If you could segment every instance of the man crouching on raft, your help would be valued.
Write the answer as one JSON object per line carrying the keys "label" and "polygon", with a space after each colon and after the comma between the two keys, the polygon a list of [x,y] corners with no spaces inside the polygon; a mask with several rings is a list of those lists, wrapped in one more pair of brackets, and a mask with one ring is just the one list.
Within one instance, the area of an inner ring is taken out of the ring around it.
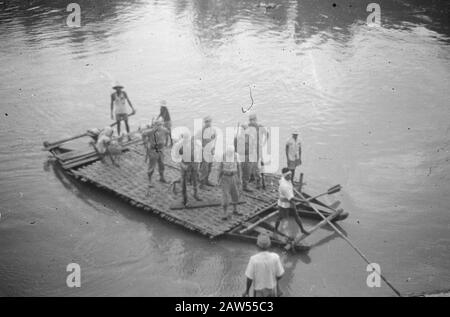
{"label": "man crouching on raft", "polygon": [[291,181],[292,175],[292,171],[287,168],[282,168],[282,177],[279,182],[279,199],[278,201],[279,215],[275,225],[275,230],[279,232],[278,228],[282,220],[291,216],[294,217],[295,222],[298,224],[302,233],[306,235],[310,233],[306,231],[303,226],[300,218],[297,213],[296,206],[296,202],[302,202],[302,199],[297,199],[294,195],[293,186]]}

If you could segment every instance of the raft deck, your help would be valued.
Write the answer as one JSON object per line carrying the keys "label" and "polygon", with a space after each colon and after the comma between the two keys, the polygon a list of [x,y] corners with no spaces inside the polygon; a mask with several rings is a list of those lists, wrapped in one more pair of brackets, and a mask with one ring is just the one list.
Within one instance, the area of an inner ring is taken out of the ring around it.
{"label": "raft deck", "polygon": [[[153,187],[149,188],[149,182],[147,174],[147,164],[144,159],[144,148],[141,140],[136,138],[124,144],[124,150],[118,161],[119,166],[114,165],[108,157],[102,160],[93,148],[80,151],[52,146],[47,148],[57,159],[63,168],[67,172],[83,182],[89,183],[111,192],[135,206],[154,213],[169,221],[212,238],[216,238],[225,234],[232,236],[239,236],[250,239],[254,239],[254,234],[263,230],[268,230],[275,242],[284,245],[291,241],[288,237],[273,233],[273,229],[270,224],[263,221],[276,211],[278,177],[274,175],[265,175],[266,190],[256,190],[251,183],[250,188],[254,189],[252,193],[241,192],[238,210],[241,215],[235,216],[228,220],[222,220],[223,212],[222,203],[222,190],[220,186],[208,187],[204,190],[199,190],[199,195],[202,201],[198,202],[192,197],[193,191],[192,186],[188,185],[189,202],[186,209],[182,204],[181,184],[178,184],[178,196],[172,191],[171,183],[181,178],[179,164],[171,160],[170,149],[166,149],[164,161],[165,169],[164,173],[167,183],[160,182],[158,170],[155,170],[152,181]],[[305,213],[306,216],[318,216],[306,205],[301,208],[300,214]],[[213,164],[210,180],[217,183],[217,164]],[[329,212],[323,210],[326,205],[317,200],[313,202],[319,205],[324,215],[329,216]],[[243,234],[241,230],[249,227],[254,228],[253,235],[249,233]],[[346,214],[338,220],[345,219]]]}
{"label": "raft deck", "polygon": [[[181,209],[182,194],[175,195],[171,189],[170,183],[180,178],[180,169],[177,163],[171,161],[170,150],[166,150],[164,159],[165,169],[164,173],[167,183],[159,183],[159,173],[155,170],[152,182],[154,186],[150,189],[147,173],[147,164],[144,160],[144,149],[142,143],[127,145],[127,151],[122,154],[118,162],[119,167],[112,164],[108,157],[103,160],[98,160],[84,166],[84,157],[80,162],[81,166],[72,163],[67,168],[76,178],[112,192],[118,196],[128,201],[133,205],[155,213],[168,220],[212,238],[222,235],[243,223],[247,220],[272,207],[277,198],[276,188],[274,186],[275,182],[268,182],[267,187],[263,194],[259,191],[254,193],[241,195],[238,210],[242,215],[232,217],[229,221],[220,220],[223,215],[221,186],[208,187],[204,190],[199,190],[199,197],[203,200],[197,203],[192,196],[192,186],[188,185],[188,208]],[[213,182],[217,179],[217,171],[214,167],[210,177]],[[178,190],[181,191],[181,185],[177,184]]]}

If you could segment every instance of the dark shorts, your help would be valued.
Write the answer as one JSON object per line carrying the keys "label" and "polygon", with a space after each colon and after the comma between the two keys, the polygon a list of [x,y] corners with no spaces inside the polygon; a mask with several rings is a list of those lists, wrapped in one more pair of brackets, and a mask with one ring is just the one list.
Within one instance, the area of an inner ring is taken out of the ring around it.
{"label": "dark shorts", "polygon": [[223,175],[221,181],[222,190],[223,198],[223,206],[228,206],[230,203],[230,199],[232,203],[238,203],[239,199],[239,191],[238,186],[237,175]]}
{"label": "dark shorts", "polygon": [[116,121],[127,121],[128,119],[128,114],[124,113],[126,114],[116,114]]}
{"label": "dark shorts", "polygon": [[279,216],[283,218],[293,217],[295,214],[295,210],[292,208],[288,208],[278,207],[279,209]]}

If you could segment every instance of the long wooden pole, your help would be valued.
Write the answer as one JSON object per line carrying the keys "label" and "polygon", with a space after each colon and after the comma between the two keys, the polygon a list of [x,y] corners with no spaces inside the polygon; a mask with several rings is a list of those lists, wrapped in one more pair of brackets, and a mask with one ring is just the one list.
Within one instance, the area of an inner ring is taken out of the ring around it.
{"label": "long wooden pole", "polygon": [[81,134],[68,138],[58,141],[52,143],[44,142],[44,149],[42,150],[49,150],[57,146],[70,141],[87,136],[88,135],[85,131],[85,133]]}
{"label": "long wooden pole", "polygon": [[[294,188],[294,191],[299,197],[307,202],[311,208],[323,218],[335,231],[337,233],[359,254],[363,259],[366,263],[370,265],[372,262],[368,260],[368,258],[350,241],[337,227],[324,216],[307,200],[306,200],[304,196],[296,190]],[[387,285],[400,297],[402,296],[401,294],[380,272],[379,274],[380,276]]]}
{"label": "long wooden pole", "polygon": [[251,230],[257,226],[261,223],[274,216],[278,214],[279,212],[279,210],[278,210],[274,212],[273,212],[266,216],[260,219],[256,222],[246,228],[245,228],[238,233],[242,234]]}
{"label": "long wooden pole", "polygon": [[307,237],[309,237],[311,233],[312,233],[325,225],[330,221],[339,216],[343,211],[343,209],[339,209],[333,213],[324,220],[323,220],[313,227],[308,230],[307,229],[308,234],[301,234],[295,239],[294,244],[296,244],[298,243]]}
{"label": "long wooden pole", "polygon": [[300,183],[298,189],[299,192],[302,192],[303,183],[304,175],[303,173],[300,173],[300,177],[299,181]]}
{"label": "long wooden pole", "polygon": [[[64,143],[77,139],[90,135],[86,132],[72,137],[57,141],[52,143],[46,142],[44,142],[44,150],[49,150],[58,146]],[[116,124],[117,126],[117,121],[109,125],[113,128]],[[136,113],[131,113],[127,116],[129,117],[134,115]]]}

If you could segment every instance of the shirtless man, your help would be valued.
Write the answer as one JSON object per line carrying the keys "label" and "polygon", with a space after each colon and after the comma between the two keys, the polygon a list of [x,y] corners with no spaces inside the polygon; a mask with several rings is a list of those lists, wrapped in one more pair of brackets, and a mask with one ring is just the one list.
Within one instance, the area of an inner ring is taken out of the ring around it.
{"label": "shirtless man", "polygon": [[131,132],[130,131],[128,121],[128,117],[126,103],[130,106],[133,115],[136,112],[130,101],[125,91],[123,91],[123,86],[117,84],[112,88],[116,91],[111,95],[111,119],[116,120],[117,124],[117,128],[118,136],[122,135],[121,134],[121,122],[124,121],[127,133]]}

